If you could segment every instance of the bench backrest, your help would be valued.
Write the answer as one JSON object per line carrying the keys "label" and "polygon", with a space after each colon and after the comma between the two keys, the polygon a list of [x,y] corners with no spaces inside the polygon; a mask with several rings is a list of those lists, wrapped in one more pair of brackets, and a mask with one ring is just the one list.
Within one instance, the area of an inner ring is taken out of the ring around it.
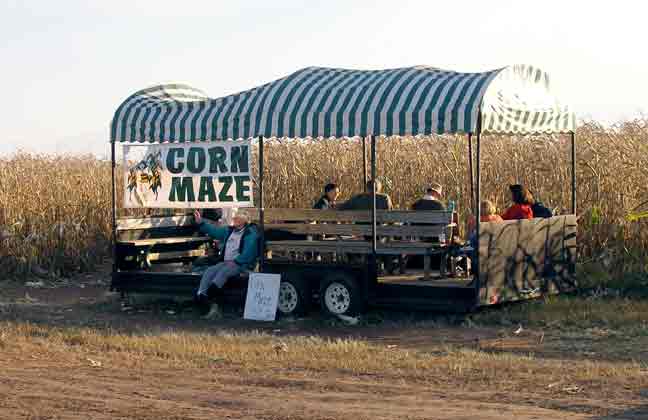
{"label": "bench backrest", "polygon": [[[371,235],[371,211],[347,211],[300,209],[266,209],[264,216],[264,229],[289,232],[293,234],[312,235]],[[400,210],[392,211],[378,210],[376,214],[377,224],[377,234],[381,236],[404,236],[433,237],[441,235],[452,223],[452,213],[441,211],[416,211]],[[252,219],[258,223],[259,217],[258,209],[249,209]]]}
{"label": "bench backrest", "polygon": [[[299,209],[266,209],[264,216],[265,229],[282,231],[304,235],[371,235],[371,211],[346,211]],[[377,234],[383,236],[407,236],[430,237],[438,236],[452,225],[452,213],[442,211],[411,211],[407,210],[385,211],[379,210],[376,214],[378,224]],[[117,229],[119,239],[131,239],[182,236],[195,232],[194,220],[192,215],[135,217],[118,218]],[[258,208],[247,209],[253,222],[258,223],[259,219]]]}

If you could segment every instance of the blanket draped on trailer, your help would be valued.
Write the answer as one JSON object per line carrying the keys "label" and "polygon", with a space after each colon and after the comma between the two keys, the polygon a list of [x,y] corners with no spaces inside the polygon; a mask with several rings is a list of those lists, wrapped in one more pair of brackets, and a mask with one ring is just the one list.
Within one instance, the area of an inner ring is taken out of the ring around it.
{"label": "blanket draped on trailer", "polygon": [[372,135],[423,135],[449,133],[476,133],[478,116],[481,112],[483,133],[511,134],[565,133],[575,130],[575,116],[567,106],[558,102],[551,91],[548,74],[532,66],[516,65],[482,73],[462,73],[421,66],[384,70],[354,70],[314,67],[305,68],[283,78],[249,90],[217,99],[210,98],[202,91],[183,84],[160,85],[139,91],[129,97],[118,107],[111,124],[111,142],[188,142],[263,137],[315,138],[365,136]]}

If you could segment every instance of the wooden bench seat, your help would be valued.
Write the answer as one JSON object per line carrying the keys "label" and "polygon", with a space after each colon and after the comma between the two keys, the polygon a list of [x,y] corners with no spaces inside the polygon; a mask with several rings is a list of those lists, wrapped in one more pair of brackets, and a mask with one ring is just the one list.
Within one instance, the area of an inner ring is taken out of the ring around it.
{"label": "wooden bench seat", "polygon": [[175,244],[195,242],[203,243],[208,242],[212,239],[206,236],[202,236],[200,237],[175,237],[153,238],[117,241],[120,243],[125,244],[129,244],[135,246],[167,245],[171,244]]}

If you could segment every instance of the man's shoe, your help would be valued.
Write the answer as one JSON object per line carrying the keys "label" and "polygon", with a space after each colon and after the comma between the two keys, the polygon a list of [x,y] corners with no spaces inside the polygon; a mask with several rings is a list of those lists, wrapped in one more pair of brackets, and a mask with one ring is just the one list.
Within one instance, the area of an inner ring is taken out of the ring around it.
{"label": "man's shoe", "polygon": [[220,308],[218,304],[211,304],[211,306],[208,313],[202,317],[202,319],[211,320],[215,320],[224,318]]}

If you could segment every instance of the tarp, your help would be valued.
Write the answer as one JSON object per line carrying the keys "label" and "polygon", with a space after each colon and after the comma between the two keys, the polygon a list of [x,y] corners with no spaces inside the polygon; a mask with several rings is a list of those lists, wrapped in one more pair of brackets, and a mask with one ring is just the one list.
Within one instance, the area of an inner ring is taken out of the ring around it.
{"label": "tarp", "polygon": [[422,66],[383,70],[354,70],[314,67],[305,68],[283,78],[241,93],[214,99],[199,90],[183,84],[160,85],[139,91],[129,97],[118,108],[111,124],[111,142],[187,142],[253,138],[257,136],[298,138],[411,135],[477,132],[478,114],[482,115],[482,132],[497,134],[567,133],[575,130],[575,116],[567,106],[560,103],[551,91],[548,74],[533,66],[517,65],[481,73],[463,73]]}

